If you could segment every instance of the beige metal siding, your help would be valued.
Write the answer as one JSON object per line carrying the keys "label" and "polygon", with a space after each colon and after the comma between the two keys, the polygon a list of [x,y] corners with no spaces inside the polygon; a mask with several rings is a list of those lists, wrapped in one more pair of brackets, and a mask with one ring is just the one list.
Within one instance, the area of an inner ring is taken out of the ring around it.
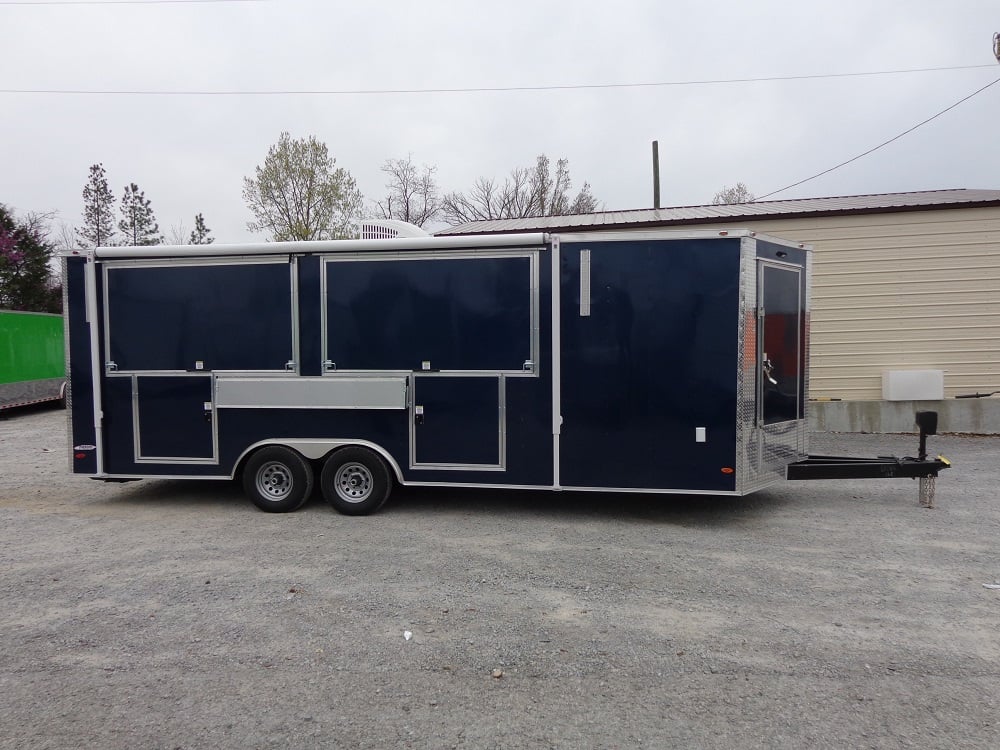
{"label": "beige metal siding", "polygon": [[739,223],[743,227],[814,246],[810,391],[811,398],[880,399],[883,369],[939,369],[945,371],[945,395],[1000,390],[1000,208],[972,208],[792,219],[776,219]]}

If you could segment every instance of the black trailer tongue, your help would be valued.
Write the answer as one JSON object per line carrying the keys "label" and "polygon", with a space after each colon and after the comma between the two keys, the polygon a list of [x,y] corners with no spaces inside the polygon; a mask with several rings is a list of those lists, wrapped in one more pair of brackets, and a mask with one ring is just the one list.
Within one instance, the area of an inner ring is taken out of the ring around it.
{"label": "black trailer tongue", "polygon": [[919,498],[922,506],[932,509],[935,489],[935,480],[940,471],[951,466],[950,461],[941,455],[931,459],[927,458],[926,443],[927,436],[937,434],[938,413],[931,411],[916,412],[916,424],[919,429],[919,448],[917,458],[887,456],[868,458],[812,455],[805,459],[788,465],[786,479],[793,480],[844,479],[851,478],[906,478],[919,479]]}

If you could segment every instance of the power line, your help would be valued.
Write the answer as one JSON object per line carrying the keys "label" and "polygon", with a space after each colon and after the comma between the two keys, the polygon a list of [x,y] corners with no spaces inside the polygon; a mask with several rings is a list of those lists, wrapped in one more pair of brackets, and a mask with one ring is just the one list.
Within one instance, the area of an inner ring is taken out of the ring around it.
{"label": "power line", "polygon": [[82,6],[89,5],[142,5],[165,4],[199,4],[224,3],[270,2],[270,0],[81,0],[77,1],[71,0],[0,0],[0,6],[69,6],[78,5]]}
{"label": "power line", "polygon": [[[993,65],[967,65],[959,66],[920,68],[876,71],[746,78],[593,84],[574,84],[529,86],[398,89],[291,90],[151,90],[71,89],[0,89],[0,93],[10,94],[93,95],[207,96],[284,96],[307,95],[376,95],[486,93],[617,89],[771,82],[907,74],[931,72],[993,68]],[[155,0],[161,2],[228,1],[224,0]]]}
{"label": "power line", "polygon": [[891,138],[868,150],[821,172],[759,197],[755,200],[759,201],[810,181],[860,159],[899,139],[948,112],[1000,82],[1000,77],[990,83],[919,123]]}

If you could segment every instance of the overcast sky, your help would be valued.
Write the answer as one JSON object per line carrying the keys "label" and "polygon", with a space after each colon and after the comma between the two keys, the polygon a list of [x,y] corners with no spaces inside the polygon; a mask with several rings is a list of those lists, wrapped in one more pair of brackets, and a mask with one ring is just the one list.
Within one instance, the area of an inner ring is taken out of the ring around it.
{"label": "overcast sky", "polygon": [[[516,0],[502,2],[267,0],[252,2],[65,3],[0,1],[0,201],[20,211],[55,211],[69,224],[81,223],[81,192],[91,164],[103,162],[116,198],[134,180],[150,199],[164,234],[182,224],[188,232],[200,211],[219,242],[251,241],[241,187],[282,131],[323,140],[370,201],[384,194],[383,161],[412,154],[414,162],[435,165],[442,190],[468,189],[479,175],[501,177],[541,153],[568,158],[576,187],[586,180],[607,210],[651,206],[651,140],[660,141],[662,205],[704,205],[723,186],[743,181],[759,196],[829,168],[899,134],[1000,77],[991,38],[1000,28],[998,0],[840,0],[836,2],[633,0],[557,2]],[[789,198],[957,188],[1000,188],[1000,89],[1000,83],[866,158],[774,197]],[[9,90],[116,91],[348,91],[635,84],[858,73],[957,66],[981,66],[919,73],[754,82],[507,92],[284,95],[141,95],[13,93]]]}

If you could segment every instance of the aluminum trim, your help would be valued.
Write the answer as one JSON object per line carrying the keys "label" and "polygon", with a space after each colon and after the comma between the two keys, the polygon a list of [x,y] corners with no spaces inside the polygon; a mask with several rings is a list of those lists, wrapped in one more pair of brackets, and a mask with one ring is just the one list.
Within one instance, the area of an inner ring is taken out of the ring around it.
{"label": "aluminum trim", "polygon": [[301,372],[300,343],[299,338],[299,308],[298,257],[291,257],[288,263],[290,276],[290,310],[291,332],[291,357],[294,364],[294,373],[298,376]]}
{"label": "aluminum trim", "polygon": [[580,251],[579,265],[580,263],[580,287],[579,291],[580,295],[579,312],[579,317],[589,317],[591,314],[591,252],[588,248]]}
{"label": "aluminum trim", "polygon": [[69,473],[74,473],[74,459],[72,419],[73,410],[72,405],[70,328],[69,317],[69,302],[68,257],[63,255],[60,259],[60,269],[62,281],[62,304],[63,316],[65,384],[63,394],[65,409],[67,442],[67,456]]}
{"label": "aluminum trim", "polygon": [[[420,377],[455,377],[488,378],[502,376],[506,377],[531,376],[531,373],[519,370],[515,371],[495,370],[472,370],[468,371],[454,370],[415,370],[413,371],[407,371],[406,374],[413,374]],[[371,371],[352,371],[367,374]],[[344,370],[339,372],[353,372]]]}
{"label": "aluminum trim", "polygon": [[416,373],[411,372],[408,377],[407,389],[408,399],[408,468],[412,469],[416,460],[415,456],[416,448],[416,396],[415,383]]}
{"label": "aluminum trim", "polygon": [[196,266],[245,265],[282,265],[290,263],[288,254],[273,253],[268,256],[232,256],[216,258],[202,258],[194,257],[184,258],[179,262],[175,260],[169,260],[163,257],[150,259],[137,258],[127,259],[112,259],[100,261],[104,268],[120,269],[127,268],[170,268]]}
{"label": "aluminum trim", "polygon": [[[102,307],[104,312],[103,327],[103,338],[106,350],[110,352],[110,291],[109,274],[111,270],[133,268],[171,268],[195,266],[258,265],[292,265],[287,257],[256,257],[221,259],[189,259],[181,263],[167,263],[160,260],[111,260],[102,263],[103,291]],[[298,293],[297,274],[293,268],[290,279],[291,317],[291,352],[296,365],[296,373],[300,372],[298,330]],[[193,374],[212,372],[212,370],[112,370],[102,367],[106,375],[154,372],[159,373],[180,373],[189,372]],[[271,370],[253,371],[258,372],[284,374],[288,372],[282,367]],[[217,372],[242,372],[239,370],[220,370]]]}
{"label": "aluminum trim", "polygon": [[159,376],[182,377],[204,377],[213,371],[205,370],[137,370],[132,371],[124,370],[120,371],[119,370],[104,373],[105,379],[124,378],[128,378],[135,375],[144,376],[149,376],[154,375]]}
{"label": "aluminum trim", "polygon": [[175,465],[180,464],[219,465],[218,413],[215,398],[216,389],[214,373],[207,371],[203,373],[188,373],[184,375],[195,375],[210,379],[211,415],[212,457],[153,456],[142,456],[141,444],[138,383],[139,377],[175,377],[172,375],[165,375],[158,373],[147,375],[132,374],[132,408],[134,463],[141,464]]}
{"label": "aluminum trim", "polygon": [[758,239],[782,246],[801,249],[807,247],[801,243],[783,238],[746,229],[732,229],[726,230],[656,229],[638,230],[621,229],[617,230],[594,230],[553,234],[552,238],[558,236],[562,242],[573,243],[583,243],[625,241],[671,240],[706,239]]}
{"label": "aluminum trim", "polygon": [[[763,298],[765,290],[764,276],[762,269],[768,267],[795,273],[797,278],[796,290],[797,294],[796,310],[804,310],[802,295],[803,270],[801,266],[765,259],[758,259],[758,265],[759,276],[758,280],[759,296]],[[796,404],[796,415],[802,408],[803,418],[805,409],[800,400],[800,390],[805,360],[805,352],[799,350],[799,362],[803,364],[798,369],[797,377],[795,382]],[[758,377],[758,422],[764,427],[762,410],[763,402],[760,379]],[[798,346],[802,347],[802,329],[803,323],[801,316],[797,315],[796,340]],[[763,352],[760,348],[764,344],[762,332],[758,331],[758,360],[763,359]],[[762,313],[759,325],[763,325],[763,319],[766,315],[766,310],[758,306]],[[798,418],[769,424],[781,424],[800,421]]]}
{"label": "aluminum trim", "polygon": [[531,352],[531,361],[533,365],[529,371],[521,371],[521,376],[540,376],[540,315],[540,265],[541,261],[540,252],[536,251],[530,254],[530,266],[531,280],[529,293],[530,297]]}
{"label": "aluminum trim", "polygon": [[507,434],[506,426],[507,422],[506,395],[506,379],[504,374],[498,375],[498,408],[499,412],[498,439],[498,446],[499,466],[502,470],[506,470],[507,460],[506,442]]}
{"label": "aluminum trim", "polygon": [[506,471],[506,374],[501,372],[485,373],[476,373],[475,377],[497,377],[498,383],[498,464],[467,464],[454,462],[432,463],[418,463],[416,457],[417,442],[416,429],[416,377],[452,376],[448,373],[427,373],[416,371],[411,374],[408,386],[408,394],[412,394],[408,403],[409,421],[409,470]]}
{"label": "aluminum trim", "polygon": [[238,469],[250,453],[262,447],[270,445],[277,445],[289,447],[297,451],[309,460],[319,460],[325,458],[330,452],[339,448],[352,446],[365,447],[379,454],[386,462],[398,482],[402,484],[403,480],[402,471],[398,463],[386,449],[375,443],[366,440],[345,438],[341,439],[293,438],[284,439],[270,438],[253,443],[243,451],[234,463],[232,472],[226,478],[235,480]]}
{"label": "aluminum trim", "polygon": [[556,489],[560,488],[560,447],[562,419],[561,414],[561,317],[560,307],[561,303],[561,242],[558,236],[551,238],[550,253],[551,321],[551,346],[550,357],[552,373],[551,378],[553,454],[553,485]]}
{"label": "aluminum trim", "polygon": [[564,491],[596,492],[634,494],[691,495],[718,496],[739,496],[743,493],[737,491],[723,490],[716,491],[673,488],[637,488],[603,487],[581,486],[563,485],[560,489]]}
{"label": "aluminum trim", "polygon": [[98,474],[88,475],[90,479],[99,480],[132,481],[147,480],[200,480],[229,481],[233,479],[233,475],[190,475],[168,474],[141,474],[137,473],[121,474],[102,473]]}
{"label": "aluminum trim", "polygon": [[422,464],[413,464],[409,468],[414,471],[430,470],[451,471],[497,472],[506,472],[506,467],[499,465],[448,463],[442,463],[436,464],[424,463]]}
{"label": "aluminum trim", "polygon": [[218,461],[211,459],[172,457],[146,457],[144,458],[137,458],[132,461],[138,465],[162,465],[166,466],[177,465],[218,465]]}
{"label": "aluminum trim", "polygon": [[131,387],[131,406],[133,437],[133,460],[138,461],[141,456],[141,450],[139,421],[138,398],[138,388],[137,375],[133,374],[129,376]]}
{"label": "aluminum trim", "polygon": [[[804,335],[802,339],[802,345],[804,349],[803,370],[803,392],[802,396],[804,400],[803,411],[804,418],[807,424],[809,423],[811,410],[809,393],[810,389],[811,337],[812,274],[813,270],[813,259],[812,252],[807,252],[805,270],[805,301],[803,326],[804,324]],[[808,454],[808,430],[803,434],[803,440],[801,449],[804,454]]]}
{"label": "aluminum trim", "polygon": [[456,249],[465,249],[473,252],[480,248],[487,250],[515,246],[539,246],[546,243],[548,235],[542,231],[502,235],[445,236],[367,240],[286,241],[261,243],[192,245],[136,247],[104,247],[96,249],[97,257],[110,259],[185,258],[217,258],[237,256],[275,255],[365,252],[408,252],[429,249],[441,250]]}
{"label": "aluminum trim", "polygon": [[765,265],[777,267],[782,267],[788,270],[792,270],[800,272],[802,271],[802,266],[791,262],[784,261],[767,258],[759,258],[758,262]]}
{"label": "aluminum trim", "polygon": [[447,259],[468,260],[498,258],[496,259],[523,257],[527,258],[538,253],[540,248],[529,246],[518,246],[478,252],[464,252],[460,250],[432,249],[416,252],[383,252],[375,251],[367,253],[343,253],[321,256],[322,264],[342,262],[373,261],[420,260],[434,260]]}
{"label": "aluminum trim", "polygon": [[526,485],[491,483],[470,483],[448,482],[410,481],[401,481],[400,485],[410,487],[451,487],[481,489],[490,489],[537,490],[556,491],[556,489],[550,485]]}
{"label": "aluminum trim", "polygon": [[[468,375],[481,374],[487,376],[502,374],[514,377],[539,377],[540,333],[539,317],[540,303],[540,249],[521,246],[493,252],[469,253],[453,251],[431,251],[400,253],[372,252],[363,254],[351,253],[321,257],[320,288],[321,362],[331,361],[328,345],[327,263],[367,261],[427,260],[454,259],[458,260],[524,258],[529,260],[529,359],[536,364],[531,370],[525,370],[520,367],[507,370],[478,370],[448,369],[436,370],[432,372],[449,375]],[[336,366],[334,370],[321,370],[321,376],[332,377],[340,373],[373,373],[386,371],[354,368],[342,369]],[[417,370],[413,372],[429,375],[431,371]]]}
{"label": "aluminum trim", "polygon": [[284,377],[270,377],[262,378],[217,376],[215,380],[215,407],[221,409],[309,409],[402,410],[406,408],[407,379],[403,377],[348,377],[330,378],[291,375]]}
{"label": "aluminum trim", "polygon": [[85,293],[87,322],[89,327],[93,406],[93,415],[95,431],[96,459],[95,472],[99,474],[104,472],[105,453],[103,435],[103,408],[101,380],[103,369],[100,353],[100,336],[97,291],[96,261],[93,251],[88,251],[86,256],[85,275]]}

